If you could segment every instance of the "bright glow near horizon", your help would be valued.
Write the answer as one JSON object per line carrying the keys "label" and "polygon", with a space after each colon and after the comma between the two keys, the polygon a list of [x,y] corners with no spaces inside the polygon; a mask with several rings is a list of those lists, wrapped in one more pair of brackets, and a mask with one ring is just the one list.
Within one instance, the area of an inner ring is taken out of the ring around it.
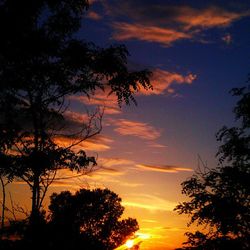
{"label": "bright glow near horizon", "polygon": [[127,240],[126,244],[125,242],[126,247],[131,248],[134,246],[134,240]]}

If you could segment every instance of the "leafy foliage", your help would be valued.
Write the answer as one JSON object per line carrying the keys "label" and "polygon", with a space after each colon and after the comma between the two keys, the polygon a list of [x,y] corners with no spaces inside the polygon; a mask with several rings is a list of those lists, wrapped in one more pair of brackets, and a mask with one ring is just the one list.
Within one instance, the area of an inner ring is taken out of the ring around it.
{"label": "leafy foliage", "polygon": [[249,182],[250,178],[250,135],[249,131],[250,125],[249,121],[250,117],[249,107],[250,105],[250,93],[247,88],[233,89],[233,94],[240,97],[235,109],[236,119],[241,120],[241,126],[231,128],[223,127],[217,135],[217,139],[223,143],[218,152],[220,165],[218,167],[198,172],[188,180],[182,183],[182,193],[188,196],[192,200],[179,204],[175,209],[181,214],[189,214],[191,218],[189,225],[196,222],[198,225],[202,225],[208,227],[206,234],[198,232],[194,233],[187,233],[188,241],[184,244],[188,245],[183,249],[228,249],[228,246],[235,246],[229,249],[249,249],[250,245],[250,186]]}
{"label": "leafy foliage", "polygon": [[[104,49],[78,38],[82,20],[89,6],[87,0],[39,0],[35,1],[3,0],[0,4],[0,22],[1,36],[0,45],[1,49],[0,56],[0,144],[1,154],[9,157],[11,164],[6,165],[2,162],[1,167],[10,179],[19,178],[28,184],[32,192],[32,209],[31,218],[34,223],[38,214],[48,187],[52,182],[57,170],[63,168],[80,171],[96,164],[94,157],[87,157],[84,151],[77,152],[73,147],[78,143],[101,132],[102,113],[96,112],[89,115],[89,119],[79,126],[77,131],[71,131],[65,112],[69,107],[69,97],[73,95],[84,95],[91,98],[97,90],[105,90],[116,95],[119,104],[135,102],[133,95],[142,87],[146,89],[152,88],[149,79],[151,73],[147,70],[139,71],[129,71],[127,65],[128,50],[122,45],[113,46]],[[68,138],[74,140],[72,144],[66,147],[57,142],[61,138]]]}
{"label": "leafy foliage", "polygon": [[51,240],[55,246],[64,248],[78,246],[83,246],[87,249],[102,249],[104,250],[113,249],[125,242],[128,237],[138,230],[138,225],[136,220],[131,218],[120,220],[124,210],[121,204],[121,199],[113,192],[107,189],[98,189],[92,190],[82,189],[73,195],[68,190],[59,194],[53,194],[51,197],[51,203],[49,207],[51,213],[50,216],[50,230],[53,231]]}

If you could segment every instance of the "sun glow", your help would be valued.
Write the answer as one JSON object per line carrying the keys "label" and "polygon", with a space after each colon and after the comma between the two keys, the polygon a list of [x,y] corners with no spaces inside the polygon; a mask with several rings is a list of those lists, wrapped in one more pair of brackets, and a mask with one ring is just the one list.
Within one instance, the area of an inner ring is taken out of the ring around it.
{"label": "sun glow", "polygon": [[127,240],[127,242],[125,244],[127,248],[132,248],[134,245],[134,240]]}
{"label": "sun glow", "polygon": [[116,250],[125,250],[133,248],[134,246],[138,246],[145,240],[150,238],[152,237],[148,234],[140,233],[141,232],[136,232],[133,238],[128,239],[125,244],[122,245],[115,249]]}

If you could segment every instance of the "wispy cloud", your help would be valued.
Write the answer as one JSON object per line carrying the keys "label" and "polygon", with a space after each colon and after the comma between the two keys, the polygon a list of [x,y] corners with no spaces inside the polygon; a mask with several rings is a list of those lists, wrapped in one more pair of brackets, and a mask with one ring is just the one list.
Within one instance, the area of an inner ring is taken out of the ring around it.
{"label": "wispy cloud", "polygon": [[102,18],[102,16],[98,13],[94,11],[89,11],[87,14],[87,18],[97,21],[101,20]]}
{"label": "wispy cloud", "polygon": [[133,196],[131,196],[129,197],[122,202],[122,203],[124,206],[140,208],[146,209],[152,211],[173,211],[173,210],[177,203],[163,199],[157,196],[151,195],[141,194],[137,194]]}
{"label": "wispy cloud", "polygon": [[101,158],[100,160],[99,158],[99,163],[98,165],[105,167],[110,167],[122,165],[129,165],[134,164],[134,162],[130,160],[122,158]]}
{"label": "wispy cloud", "polygon": [[95,177],[96,175],[103,176],[112,176],[123,175],[130,166],[134,166],[135,164],[135,162],[134,161],[122,158],[101,158],[99,159],[98,160],[98,164],[94,172],[89,174],[91,175],[89,176],[93,176]]}
{"label": "wispy cloud", "polygon": [[152,76],[151,81],[153,86],[153,90],[151,91],[145,91],[143,88],[140,93],[140,94],[147,95],[151,95],[153,94],[158,95],[166,93],[170,93],[172,94],[176,91],[172,88],[173,84],[192,84],[195,79],[196,81],[197,75],[193,74],[188,74],[185,76],[178,73],[172,72],[167,71],[159,69],[155,69]]}
{"label": "wispy cloud", "polygon": [[161,132],[152,126],[146,123],[124,119],[118,119],[116,120],[112,119],[112,125],[116,127],[114,130],[118,133],[122,135],[128,135],[138,137],[144,139],[150,140],[154,140],[160,137],[161,133]]}
{"label": "wispy cloud", "polygon": [[85,177],[85,178],[90,186],[98,185],[99,186],[105,187],[109,187],[111,183],[112,185],[114,184],[117,186],[131,188],[135,188],[140,187],[144,185],[143,183],[133,182],[129,182],[122,179],[120,177],[124,176],[126,172],[125,171],[121,171],[113,172],[106,171],[102,169],[103,170],[93,172],[92,174]]}
{"label": "wispy cloud", "polygon": [[157,223],[157,220],[145,219],[143,219],[142,222],[151,223]]}
{"label": "wispy cloud", "polygon": [[[144,88],[140,88],[138,95],[146,95],[144,96],[153,95],[160,95],[166,93],[171,93],[171,94],[175,93],[173,84],[192,84],[196,79],[198,75],[190,73],[186,75],[179,74],[181,73],[167,71],[162,69],[157,68],[152,70],[153,73],[151,79],[150,79],[153,86],[153,90],[145,90]],[[110,115],[121,114],[122,110],[118,105],[117,98],[115,94],[108,94],[106,92],[99,90],[101,91],[96,91],[95,95],[89,97],[85,96],[70,96],[70,100],[76,101],[82,103],[86,105],[104,107],[104,113]],[[69,118],[75,121],[82,121],[87,118],[84,115],[73,112],[69,112],[67,115]]]}
{"label": "wispy cloud", "polygon": [[192,38],[193,37],[189,34],[172,29],[168,28],[163,28],[155,26],[147,26],[142,24],[136,23],[132,24],[123,22],[117,22],[112,25],[114,29],[114,34],[113,32],[112,38],[119,41],[122,41],[134,39],[151,42],[155,42],[160,43],[166,46],[170,46],[173,42],[184,39]]}
{"label": "wispy cloud", "polygon": [[[102,136],[98,135],[99,136],[96,136],[81,142],[74,146],[73,149],[77,151],[79,150],[98,151],[105,151],[110,149],[110,145],[113,141],[113,140],[107,137]],[[64,147],[67,147],[79,141],[79,138],[72,138],[61,136],[59,136],[54,139],[57,144]]]}
{"label": "wispy cloud", "polygon": [[125,1],[117,1],[104,1],[107,15],[113,16],[125,17],[130,21],[122,21],[118,22],[116,21],[111,24],[114,30],[113,38],[120,41],[133,39],[159,43],[165,46],[169,46],[178,41],[185,40],[204,42],[204,38],[203,37],[207,29],[219,29],[228,27],[233,23],[245,17],[250,15],[250,9],[237,9],[227,8],[227,6],[211,5],[206,5],[199,8],[186,5],[176,5],[169,3],[163,4],[165,3],[158,4],[153,1],[144,2],[139,0],[135,2],[131,0]]}
{"label": "wispy cloud", "polygon": [[188,30],[196,28],[206,29],[213,28],[219,28],[231,25],[233,22],[237,20],[250,14],[250,12],[249,11],[245,12],[240,12],[230,11],[217,6],[212,6],[205,8],[201,9],[197,9],[186,6],[183,6],[177,11],[174,20],[182,24],[183,24],[185,29]]}
{"label": "wispy cloud", "polygon": [[146,144],[149,145],[147,146],[154,148],[161,149],[165,149],[168,147],[165,145],[154,142],[150,142]]}
{"label": "wispy cloud", "polygon": [[117,158],[102,158],[98,160],[98,164],[97,169],[89,174],[86,178],[93,183],[101,183],[105,186],[110,184],[110,183],[114,184],[118,186],[123,186],[129,188],[135,188],[145,185],[142,183],[134,182],[130,181],[126,181],[126,178],[119,178],[125,175],[132,165],[133,167],[135,163],[132,161],[127,159]]}
{"label": "wispy cloud", "polygon": [[139,170],[143,170],[157,172],[172,173],[176,173],[184,171],[190,172],[194,170],[193,169],[181,167],[169,165],[164,165],[162,166],[154,165],[138,164],[136,165]]}
{"label": "wispy cloud", "polygon": [[121,112],[121,110],[117,102],[117,96],[116,98],[115,94],[106,94],[108,93],[103,91],[99,90],[101,91],[96,91],[94,95],[89,98],[86,96],[71,96],[70,99],[71,100],[77,101],[86,105],[92,105],[104,107],[104,113],[107,114],[111,115],[114,114],[120,114]]}
{"label": "wispy cloud", "polygon": [[81,124],[88,122],[89,118],[89,116],[85,113],[81,113],[69,110],[67,110],[64,114],[66,119],[74,123]]}
{"label": "wispy cloud", "polygon": [[[80,173],[73,172],[68,169],[59,170],[57,173],[56,178],[50,187],[66,187],[71,190],[76,190],[80,188],[102,188],[109,187],[110,184],[114,184],[118,186],[122,186],[128,188],[137,188],[144,185],[143,183],[135,182],[129,182],[123,179],[121,179],[127,172],[126,168],[122,168],[117,166],[107,167],[102,166],[102,167],[97,166],[93,168],[84,170]],[[17,184],[23,184],[22,182]]]}

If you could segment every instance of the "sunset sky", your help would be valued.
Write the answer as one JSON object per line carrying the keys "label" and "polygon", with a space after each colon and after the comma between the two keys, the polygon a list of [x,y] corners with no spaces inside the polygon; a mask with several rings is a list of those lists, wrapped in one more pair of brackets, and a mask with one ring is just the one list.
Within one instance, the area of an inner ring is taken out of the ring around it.
{"label": "sunset sky", "polygon": [[[173,212],[174,207],[186,198],[181,193],[181,182],[193,174],[197,166],[198,154],[211,168],[217,165],[215,157],[218,146],[215,136],[216,132],[224,125],[230,126],[234,121],[232,110],[236,100],[228,93],[231,88],[243,86],[249,73],[250,39],[250,1],[211,1],[126,0],[91,0],[92,4],[83,21],[81,31],[76,35],[101,47],[106,47],[112,44],[125,44],[130,54],[128,64],[131,69],[149,69],[154,73],[152,78],[153,90],[136,94],[137,106],[133,105],[118,107],[115,95],[107,97],[107,93],[98,92],[89,100],[84,96],[73,96],[69,98],[71,106],[66,115],[73,121],[79,122],[85,119],[86,108],[105,106],[105,112],[103,120],[103,130],[99,136],[81,144],[79,148],[87,150],[88,154],[97,157],[98,165],[97,170],[84,177],[55,182],[48,193],[69,189],[73,191],[83,187],[106,187],[119,194],[126,209],[124,216],[136,218],[140,226],[140,232],[151,235],[141,245],[140,250],[170,250],[180,246],[185,239],[183,235],[187,230],[188,218]],[[16,183],[12,193],[16,200],[30,199],[30,193],[26,192],[27,186]]]}

